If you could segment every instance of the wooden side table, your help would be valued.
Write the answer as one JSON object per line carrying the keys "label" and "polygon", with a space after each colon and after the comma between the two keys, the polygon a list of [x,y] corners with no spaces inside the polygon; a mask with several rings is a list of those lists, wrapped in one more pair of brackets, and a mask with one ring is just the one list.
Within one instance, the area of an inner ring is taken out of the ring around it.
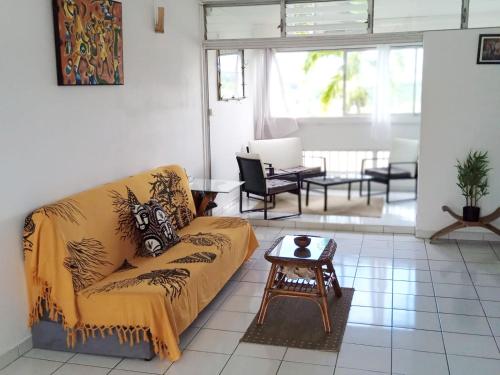
{"label": "wooden side table", "polygon": [[[314,301],[320,308],[325,331],[330,334],[331,326],[327,298],[329,291],[333,289],[337,297],[342,297],[342,292],[332,262],[336,249],[336,243],[331,239],[311,236],[311,243],[305,251],[298,249],[293,240],[296,236],[287,236],[277,239],[273,245],[265,254],[265,259],[272,263],[258,316],[257,324],[263,325],[269,304],[274,298],[283,297],[305,298]],[[314,279],[290,278],[282,270],[287,267],[307,268],[313,270],[315,275]]]}
{"label": "wooden side table", "polygon": [[453,218],[457,220],[456,222],[442,229],[437,232],[431,237],[431,241],[435,240],[440,237],[450,233],[456,230],[467,227],[479,227],[487,229],[500,236],[500,230],[490,223],[494,221],[500,217],[500,208],[498,208],[492,213],[486,216],[480,218],[478,222],[467,221],[463,220],[463,216],[461,216],[452,211],[447,205],[442,207],[443,212],[448,212]]}

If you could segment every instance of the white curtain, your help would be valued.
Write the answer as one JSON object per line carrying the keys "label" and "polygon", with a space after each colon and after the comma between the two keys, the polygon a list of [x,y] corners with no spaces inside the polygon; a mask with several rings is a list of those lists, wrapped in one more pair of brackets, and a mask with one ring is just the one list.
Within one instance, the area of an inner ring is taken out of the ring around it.
{"label": "white curtain", "polygon": [[377,72],[374,101],[374,108],[372,114],[372,125],[371,129],[372,137],[376,139],[389,139],[391,134],[391,105],[390,100],[391,96],[390,87],[391,82],[390,77],[389,61],[390,55],[390,45],[378,45],[377,50],[378,55],[377,62]]}
{"label": "white curtain", "polygon": [[[255,139],[282,138],[298,130],[297,120],[293,115],[288,105],[284,91],[280,68],[276,60],[275,50],[270,49],[265,49],[257,54],[256,60],[255,85],[254,118],[255,118]],[[278,86],[278,90],[274,90],[273,95],[279,95],[277,99],[283,102],[289,116],[287,117],[273,117],[271,114],[271,87],[273,83]]]}

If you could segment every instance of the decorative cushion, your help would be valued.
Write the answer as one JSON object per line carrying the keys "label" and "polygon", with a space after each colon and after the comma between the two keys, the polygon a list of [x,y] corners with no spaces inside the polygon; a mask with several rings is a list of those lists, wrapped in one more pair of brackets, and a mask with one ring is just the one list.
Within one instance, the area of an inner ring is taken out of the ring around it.
{"label": "decorative cushion", "polygon": [[259,154],[262,162],[272,164],[275,169],[287,169],[297,167],[303,165],[303,154],[302,156],[303,149],[301,139],[297,137],[291,138],[284,138],[249,141],[249,152],[255,154]]}
{"label": "decorative cushion", "polygon": [[142,249],[141,256],[151,256],[155,257],[161,255],[169,248],[180,242],[180,238],[176,233],[174,227],[160,204],[156,200],[152,200],[145,204],[137,204],[131,207],[136,226],[140,233],[142,238]]}

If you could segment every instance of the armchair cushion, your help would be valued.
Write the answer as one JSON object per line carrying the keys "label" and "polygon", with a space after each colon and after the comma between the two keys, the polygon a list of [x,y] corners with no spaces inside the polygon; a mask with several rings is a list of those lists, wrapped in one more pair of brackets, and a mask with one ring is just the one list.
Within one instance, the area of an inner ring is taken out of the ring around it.
{"label": "armchair cushion", "polygon": [[392,142],[390,153],[389,162],[415,162],[418,160],[419,144],[418,140],[399,138],[395,138]]}
{"label": "armchair cushion", "polygon": [[295,137],[293,138],[287,138],[249,141],[249,152],[255,154],[259,154],[262,161],[266,163],[271,163],[275,169],[288,169],[300,166],[303,164],[302,150],[303,151],[301,140],[300,138]]}
{"label": "armchair cushion", "polygon": [[268,194],[276,194],[284,192],[293,191],[291,190],[297,189],[297,184],[296,182],[277,179],[271,179],[266,181],[267,188],[268,192]]}
{"label": "armchair cushion", "polygon": [[390,177],[389,176],[389,170],[386,166],[386,168],[372,168],[364,170],[364,174],[377,178],[386,179],[399,179],[412,178],[412,173],[407,170],[395,167],[392,167]]}
{"label": "armchair cushion", "polygon": [[276,170],[275,172],[276,174],[283,173],[301,173],[305,176],[304,177],[310,174],[322,173],[321,172],[321,167],[310,167],[299,166],[295,167],[289,168],[285,170]]}

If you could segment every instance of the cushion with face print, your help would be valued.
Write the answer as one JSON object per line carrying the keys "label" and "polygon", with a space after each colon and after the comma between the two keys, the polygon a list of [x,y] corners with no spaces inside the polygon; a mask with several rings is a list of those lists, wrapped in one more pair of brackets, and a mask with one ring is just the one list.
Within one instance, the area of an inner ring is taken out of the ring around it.
{"label": "cushion with face print", "polygon": [[141,256],[151,256],[155,257],[161,255],[168,249],[178,243],[180,239],[175,230],[167,215],[160,204],[156,200],[152,200],[145,204],[136,204],[131,207],[132,213],[134,217],[137,228],[141,234],[143,243]]}

